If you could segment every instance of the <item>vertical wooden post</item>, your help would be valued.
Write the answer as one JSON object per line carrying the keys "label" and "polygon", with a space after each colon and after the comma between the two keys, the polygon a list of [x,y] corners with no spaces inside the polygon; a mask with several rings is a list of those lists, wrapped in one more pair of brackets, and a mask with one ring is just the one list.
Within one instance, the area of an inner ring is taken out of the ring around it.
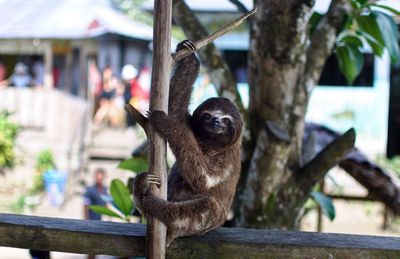
{"label": "vertical wooden post", "polygon": [[65,64],[66,70],[65,75],[66,73],[65,82],[64,90],[68,93],[72,93],[72,69],[73,63],[72,65],[73,60],[72,51],[72,46],[68,46],[68,48],[67,52],[65,56]]}
{"label": "vertical wooden post", "polygon": [[[150,111],[158,110],[167,112],[168,106],[169,82],[172,62],[170,41],[171,37],[172,7],[172,0],[155,0],[154,9],[153,52],[152,75],[150,107]],[[149,131],[149,172],[159,176],[164,180],[159,190],[156,186],[152,186],[150,190],[152,194],[164,199],[167,199],[167,185],[166,142],[154,131],[150,124]],[[166,226],[155,218],[149,217],[147,228],[147,258],[152,259],[158,259],[165,258],[165,250]]]}
{"label": "vertical wooden post", "polygon": [[79,59],[80,77],[79,92],[79,96],[86,98],[87,98],[88,80],[88,52],[87,43],[85,40],[80,46],[80,50],[79,55],[80,53]]}
{"label": "vertical wooden post", "polygon": [[52,45],[51,41],[48,41],[45,48],[44,57],[45,74],[44,77],[44,88],[47,89],[52,89],[54,85],[53,74],[53,52]]}

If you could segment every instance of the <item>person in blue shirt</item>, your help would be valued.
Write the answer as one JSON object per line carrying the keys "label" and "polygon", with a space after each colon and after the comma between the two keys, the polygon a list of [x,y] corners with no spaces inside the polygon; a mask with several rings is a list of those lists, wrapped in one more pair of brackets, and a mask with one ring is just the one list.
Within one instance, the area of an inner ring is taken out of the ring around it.
{"label": "person in blue shirt", "polygon": [[94,175],[95,181],[94,185],[87,187],[84,196],[84,218],[91,220],[101,220],[101,215],[93,211],[88,207],[91,205],[97,205],[104,206],[108,203],[109,199],[109,194],[108,196],[107,190],[104,184],[104,180],[106,172],[103,168],[99,168],[94,171]]}
{"label": "person in blue shirt", "polygon": [[20,62],[18,63],[17,63],[14,69],[14,72],[9,79],[9,84],[17,88],[23,88],[27,87],[32,86],[33,82],[33,80],[30,74],[29,73],[29,69],[24,63]]}

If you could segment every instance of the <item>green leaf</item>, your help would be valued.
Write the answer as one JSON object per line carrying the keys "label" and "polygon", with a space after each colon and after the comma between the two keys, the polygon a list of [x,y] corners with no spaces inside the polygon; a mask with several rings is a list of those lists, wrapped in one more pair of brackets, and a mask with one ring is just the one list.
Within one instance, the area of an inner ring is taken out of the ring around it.
{"label": "green leaf", "polygon": [[384,9],[394,14],[395,15],[400,16],[400,11],[388,6],[383,5],[379,4],[377,4],[371,3],[373,4],[369,4],[369,6],[372,6]]}
{"label": "green leaf", "polygon": [[359,3],[363,6],[366,4],[368,0],[354,0],[357,1]]}
{"label": "green leaf", "polygon": [[132,211],[133,207],[133,203],[131,197],[131,195],[127,187],[122,181],[118,179],[114,179],[111,183],[110,189],[111,195],[114,201],[116,208],[120,211],[126,216],[130,215]]}
{"label": "green leaf", "polygon": [[318,204],[321,207],[323,212],[331,221],[334,220],[335,216],[335,209],[331,198],[327,197],[327,196],[320,192],[313,192],[312,191],[311,196]]}
{"label": "green leaf", "polygon": [[363,46],[363,42],[362,41],[358,36],[354,35],[347,35],[340,38],[339,41],[345,43],[347,46],[347,44],[354,45],[356,47],[361,47]]}
{"label": "green leaf", "polygon": [[141,157],[136,157],[121,161],[118,166],[118,168],[132,171],[133,172],[143,172],[147,171],[148,165],[148,163],[147,158]]}
{"label": "green leaf", "polygon": [[275,210],[276,206],[276,200],[275,193],[271,193],[271,194],[268,198],[266,206],[267,213],[270,214]]}
{"label": "green leaf", "polygon": [[313,12],[312,16],[310,17],[309,24],[310,35],[312,35],[315,30],[317,26],[321,20],[323,16],[323,15],[317,12]]}
{"label": "green leaf", "polygon": [[357,31],[357,32],[360,36],[364,37],[367,42],[370,46],[374,54],[380,57],[383,55],[384,51],[384,47],[371,36],[368,34],[362,31]]}
{"label": "green leaf", "polygon": [[[372,12],[367,15],[361,15],[357,17],[356,18],[356,22],[360,30],[361,31],[365,34],[369,35],[371,37],[366,37],[366,38],[369,44],[371,41],[373,45],[377,44],[381,46],[385,46],[385,42],[382,36],[381,31],[381,30],[376,19],[376,14]],[[371,45],[370,43],[371,47],[374,47]]]}
{"label": "green leaf", "polygon": [[115,212],[111,210],[106,207],[98,205],[91,205],[88,207],[96,213],[106,215],[113,217],[116,217],[122,219],[124,218],[120,216],[120,215]]}
{"label": "green leaf", "polygon": [[363,66],[364,60],[363,56],[359,49],[356,47],[352,45],[344,45],[346,46],[341,46],[336,48],[336,57],[338,61],[339,67],[342,73],[343,73],[347,80],[349,84],[352,84],[353,82],[357,77],[361,71]]}
{"label": "green leaf", "polygon": [[381,31],[381,34],[383,38],[384,44],[384,45],[387,49],[390,55],[392,63],[396,63],[400,57],[400,53],[398,39],[398,33],[397,26],[393,18],[390,16],[384,13],[376,11],[372,11]]}
{"label": "green leaf", "polygon": [[351,0],[351,2],[352,6],[356,9],[361,9],[365,7],[368,2],[367,1],[369,0]]}

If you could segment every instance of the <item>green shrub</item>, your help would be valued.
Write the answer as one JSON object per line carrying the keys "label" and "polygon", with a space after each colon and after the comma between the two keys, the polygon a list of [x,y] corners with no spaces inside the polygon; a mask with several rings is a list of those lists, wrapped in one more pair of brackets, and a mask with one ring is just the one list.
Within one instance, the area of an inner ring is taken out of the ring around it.
{"label": "green shrub", "polygon": [[13,168],[16,163],[16,157],[14,151],[15,138],[19,130],[19,126],[17,124],[13,123],[9,120],[10,112],[1,111],[0,114],[0,169]]}
{"label": "green shrub", "polygon": [[42,150],[37,156],[36,160],[35,171],[36,171],[33,180],[33,185],[31,189],[30,190],[30,194],[35,194],[44,191],[44,181],[43,176],[45,172],[49,170],[56,169],[56,166],[53,154],[50,150],[46,149],[47,150]]}

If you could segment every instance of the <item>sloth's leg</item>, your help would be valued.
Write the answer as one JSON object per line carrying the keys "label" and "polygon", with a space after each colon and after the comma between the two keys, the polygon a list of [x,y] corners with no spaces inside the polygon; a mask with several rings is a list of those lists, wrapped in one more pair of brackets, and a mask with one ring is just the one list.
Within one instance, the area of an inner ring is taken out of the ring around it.
{"label": "sloth's leg", "polygon": [[146,214],[153,216],[163,222],[167,227],[167,238],[166,243],[168,247],[176,237],[189,235],[202,234],[219,225],[221,220],[222,214],[217,212],[220,210],[217,203],[208,198],[199,198],[185,201],[175,202],[169,202],[151,195],[146,195],[143,200],[143,208]]}
{"label": "sloth's leg", "polygon": [[177,202],[170,202],[151,195],[148,195],[143,198],[143,208],[145,212],[155,217],[161,221],[168,226],[177,225],[186,221],[188,221],[188,225],[190,225],[190,221],[195,215],[199,215],[204,212],[213,211],[217,208],[217,203],[207,198],[197,198],[195,199]]}
{"label": "sloth's leg", "polygon": [[143,209],[142,202],[144,196],[146,195],[149,188],[150,184],[156,184],[158,187],[161,183],[161,179],[159,177],[152,174],[146,173],[148,172],[144,172],[139,174],[134,178],[133,183],[133,196],[136,208],[141,212],[139,213],[143,213]]}

